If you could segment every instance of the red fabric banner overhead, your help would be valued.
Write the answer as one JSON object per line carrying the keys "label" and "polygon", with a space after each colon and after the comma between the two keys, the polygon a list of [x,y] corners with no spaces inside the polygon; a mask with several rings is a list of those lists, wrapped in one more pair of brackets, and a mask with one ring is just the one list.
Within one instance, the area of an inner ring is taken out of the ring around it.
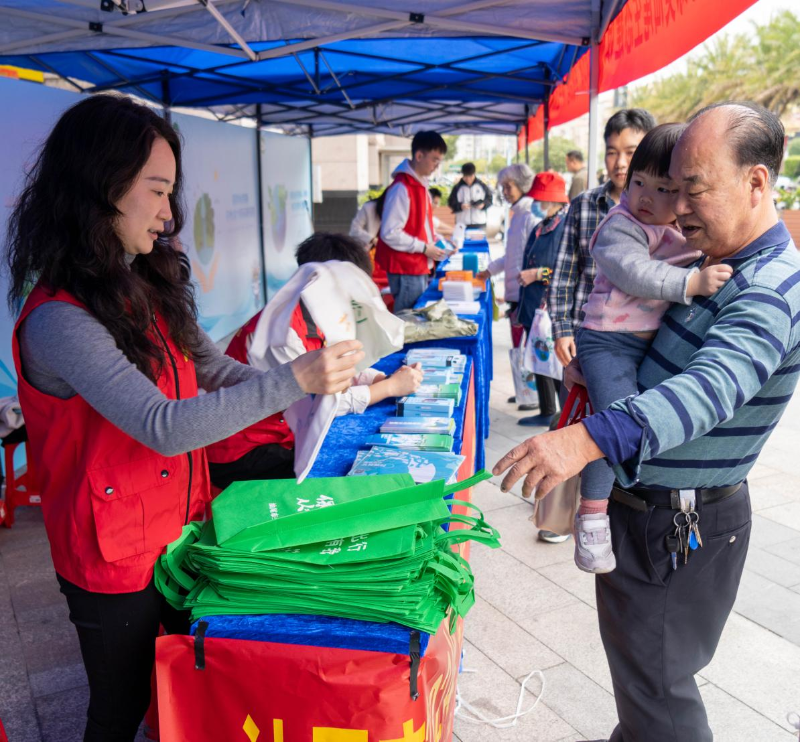
{"label": "red fabric banner overhead", "polygon": [[[622,11],[609,26],[600,44],[599,81],[599,93],[615,89],[661,69],[690,51],[754,4],[757,0],[728,0],[724,3],[711,3],[706,0],[628,0]],[[590,61],[588,52],[582,57],[571,71],[565,84],[558,87],[550,98],[550,127],[563,124],[589,111],[589,81]],[[542,138],[544,134],[544,109],[541,105],[528,124],[529,143]],[[519,142],[524,147],[524,134],[520,134]]]}

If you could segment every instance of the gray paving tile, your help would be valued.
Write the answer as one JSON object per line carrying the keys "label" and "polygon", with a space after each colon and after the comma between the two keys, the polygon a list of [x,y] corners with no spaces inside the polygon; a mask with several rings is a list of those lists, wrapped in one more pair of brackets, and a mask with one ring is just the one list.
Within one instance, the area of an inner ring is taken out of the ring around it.
{"label": "gray paving tile", "polygon": [[752,572],[746,571],[743,575],[734,609],[738,613],[796,644],[800,647],[800,595],[774,582]]}
{"label": "gray paving tile", "polygon": [[576,598],[539,575],[532,569],[502,550],[474,549],[472,557],[476,579],[476,594],[512,620],[525,628],[528,620],[533,616],[580,603]]}
{"label": "gray paving tile", "polygon": [[493,512],[489,522],[500,532],[503,550],[525,564],[535,569],[548,565],[573,559],[573,545],[571,540],[560,544],[549,544],[538,539],[538,530],[530,518],[534,510],[527,502],[521,502],[517,505]]}
{"label": "gray paving tile", "polygon": [[473,489],[472,494],[473,502],[485,513],[489,513],[501,509],[519,504],[519,499],[509,493],[505,493],[500,490],[499,485],[500,480],[498,478],[494,484],[492,479],[480,483]]}
{"label": "gray paving tile", "polygon": [[38,698],[36,702],[37,711],[41,725],[43,742],[80,742],[83,738],[86,722],[86,714],[89,696],[88,685]]}
{"label": "gray paving tile", "polygon": [[568,607],[534,616],[527,616],[518,621],[526,630],[609,693],[613,692],[607,661],[600,637],[596,611],[584,603],[578,601]]}
{"label": "gray paving tile", "polygon": [[796,585],[800,585],[800,564],[796,564],[762,549],[750,548],[747,555],[745,569],[768,579],[782,586],[790,588]]}
{"label": "gray paving tile", "polygon": [[477,598],[475,605],[465,621],[465,635],[468,641],[513,677],[524,676],[533,669],[544,670],[564,662],[562,657],[553,652],[509,618],[481,598]]}
{"label": "gray paving tile", "polygon": [[17,623],[29,673],[33,674],[74,665],[81,662],[80,650],[76,632],[74,627],[65,616],[63,604],[59,603],[30,613],[33,619]]}
{"label": "gray paving tile", "polygon": [[764,548],[774,553],[770,547],[780,543],[797,539],[800,537],[800,532],[794,529],[764,517],[759,514],[754,514],[752,518],[753,522],[750,539],[750,547]]}
{"label": "gray paving tile", "polygon": [[788,502],[768,508],[759,511],[759,515],[791,528],[800,533],[800,502]]}
{"label": "gray paving tile", "polygon": [[769,740],[769,742],[789,742],[796,739],[796,735],[783,728],[712,684],[708,684],[700,690],[708,715],[709,723],[716,739],[726,742],[753,742],[753,740]]}
{"label": "gray paving tile", "polygon": [[32,695],[37,698],[78,688],[87,684],[87,679],[83,662],[70,665],[51,668],[30,674],[29,681]]}
{"label": "gray paving tile", "polygon": [[592,739],[606,738],[617,724],[616,706],[612,695],[567,662],[545,671],[545,694],[543,699],[547,706],[582,735],[581,739]]}
{"label": "gray paving tile", "polygon": [[[559,563],[537,568],[537,572],[589,605],[596,609],[595,577],[578,569],[572,558]],[[574,547],[569,540],[570,550],[570,556]]]}
{"label": "gray paving tile", "polygon": [[800,565],[800,537],[792,540],[775,543],[768,543],[763,545],[764,550],[770,553],[780,557],[793,564]]}
{"label": "gray paving tile", "polygon": [[[471,644],[465,642],[465,668],[476,672],[464,672],[459,677],[458,683],[460,696],[486,717],[491,719],[504,717],[515,712],[520,692],[520,684]],[[520,718],[516,726],[506,729],[495,729],[487,725],[470,723],[457,716],[454,729],[463,742],[485,742],[491,740],[501,742],[529,742],[533,740],[540,742],[554,742],[577,732],[550,709],[543,700],[532,712]],[[535,694],[539,692],[540,686],[532,681],[527,687],[534,692],[526,694],[522,710],[529,708],[535,701]]]}
{"label": "gray paving tile", "polygon": [[750,494],[753,511],[760,513],[766,509],[787,503],[800,501],[800,487],[794,478],[778,472],[755,480],[748,477]]}
{"label": "gray paving tile", "polygon": [[716,686],[780,726],[784,726],[786,713],[798,709],[798,686],[797,669],[800,665],[800,647],[734,612],[729,619],[723,632],[718,649],[712,662],[702,670],[702,675]]}

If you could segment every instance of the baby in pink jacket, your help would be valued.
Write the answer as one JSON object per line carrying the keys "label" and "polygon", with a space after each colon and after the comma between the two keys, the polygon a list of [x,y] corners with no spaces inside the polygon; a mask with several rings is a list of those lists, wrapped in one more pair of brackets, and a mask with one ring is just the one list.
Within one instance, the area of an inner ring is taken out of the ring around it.
{"label": "baby in pink jacket", "polygon": [[[678,230],[673,205],[675,187],[668,173],[672,150],[685,127],[681,124],[664,124],[653,129],[642,140],[631,160],[626,187],[619,205],[613,208],[598,227],[589,245],[598,271],[593,290],[583,308],[584,318],[577,335],[577,356],[594,411],[599,412],[618,400],[637,394],[637,371],[665,313],[672,303],[691,304],[694,296],[710,296],[722,287],[732,275],[732,267],[720,264],[703,266],[701,253],[687,248],[685,239]],[[610,526],[607,513],[608,501],[615,479],[614,471],[604,459],[588,464],[581,475],[581,501],[575,521],[575,562],[581,570],[596,573],[611,572],[616,565],[611,543]]]}

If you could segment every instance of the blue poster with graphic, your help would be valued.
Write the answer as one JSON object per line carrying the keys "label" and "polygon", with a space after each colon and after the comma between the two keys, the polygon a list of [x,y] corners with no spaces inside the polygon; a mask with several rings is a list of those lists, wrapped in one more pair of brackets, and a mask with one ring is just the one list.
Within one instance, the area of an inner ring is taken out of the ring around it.
{"label": "blue poster with graphic", "polygon": [[257,136],[255,129],[208,120],[189,115],[173,114],[173,124],[184,139],[184,155],[186,222],[180,237],[184,249],[190,259],[192,275],[196,285],[201,327],[216,341],[223,339],[243,324],[264,305],[258,207]]}
{"label": "blue poster with graphic", "polygon": [[260,132],[263,218],[263,237],[267,290],[267,297],[271,298],[293,274],[297,267],[295,256],[296,247],[313,233],[311,210],[312,197],[311,188],[311,154],[309,140],[303,137],[293,137],[267,132]]}

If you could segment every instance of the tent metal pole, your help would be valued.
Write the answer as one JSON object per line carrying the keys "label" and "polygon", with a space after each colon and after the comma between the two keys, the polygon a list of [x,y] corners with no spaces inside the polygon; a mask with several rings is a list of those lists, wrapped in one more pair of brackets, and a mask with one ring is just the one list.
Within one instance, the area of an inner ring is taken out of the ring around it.
{"label": "tent metal pole", "polygon": [[167,70],[163,70],[161,74],[161,81],[162,101],[165,121],[172,126],[171,103],[171,96],[169,78],[169,74]]}
{"label": "tent metal pole", "polygon": [[525,104],[524,110],[525,114],[525,164],[529,164],[530,159],[529,156],[529,128],[530,114],[529,105]]}
{"label": "tent metal pole", "polygon": [[587,167],[587,190],[597,187],[598,153],[598,104],[599,60],[599,44],[593,44],[590,51],[590,75],[589,128],[588,156]]}
{"label": "tent metal pole", "polygon": [[601,0],[592,0],[592,44],[589,52],[590,56],[589,118],[589,126],[587,189],[591,189],[597,187],[598,153],[597,149],[598,139],[598,121],[599,69],[600,53],[599,46],[601,39]]}
{"label": "tent metal pole", "polygon": [[544,108],[544,127],[543,150],[543,170],[546,171],[550,170],[549,143],[549,129],[550,125],[549,102],[550,95],[548,91],[543,104]]}
{"label": "tent metal pole", "polygon": [[265,305],[267,301],[267,267],[265,251],[264,228],[263,178],[262,163],[261,129],[262,123],[262,106],[260,103],[256,105],[256,128],[255,128],[257,163],[257,209],[259,232],[259,253],[261,272],[261,284]]}
{"label": "tent metal pole", "polygon": [[310,186],[309,199],[309,214],[311,221],[312,229],[315,229],[314,224],[314,212],[315,208],[314,203],[314,186],[313,179],[314,175],[313,160],[313,151],[312,142],[314,134],[313,124],[308,124],[308,131],[309,163],[309,182]]}

